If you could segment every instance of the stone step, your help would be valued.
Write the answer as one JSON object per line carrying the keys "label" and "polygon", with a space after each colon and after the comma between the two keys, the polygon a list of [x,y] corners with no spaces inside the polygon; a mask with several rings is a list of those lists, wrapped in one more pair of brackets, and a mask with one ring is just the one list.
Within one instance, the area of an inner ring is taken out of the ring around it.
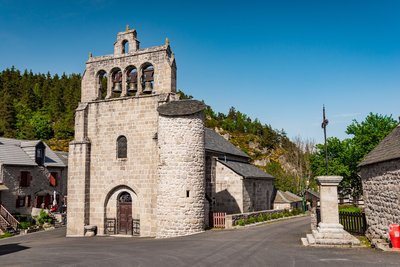
{"label": "stone step", "polygon": [[302,241],[303,246],[309,246],[310,244],[308,242],[307,238],[301,238],[301,243]]}
{"label": "stone step", "polygon": [[336,239],[317,239],[319,238],[315,239],[317,245],[324,245],[341,246],[355,246],[360,245],[359,241],[357,242],[354,240]]}
{"label": "stone step", "polygon": [[317,243],[316,242],[314,237],[313,234],[307,234],[306,237],[307,240],[310,245]]}

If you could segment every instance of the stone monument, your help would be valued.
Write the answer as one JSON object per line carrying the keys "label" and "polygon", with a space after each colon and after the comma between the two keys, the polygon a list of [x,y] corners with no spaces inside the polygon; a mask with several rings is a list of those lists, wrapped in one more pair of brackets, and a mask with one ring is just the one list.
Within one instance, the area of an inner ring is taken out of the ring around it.
{"label": "stone monument", "polygon": [[321,221],[318,225],[317,229],[312,231],[312,234],[307,234],[307,238],[302,238],[303,245],[311,245],[316,246],[320,245],[331,246],[354,246],[360,244],[359,240],[344,230],[342,225],[339,223],[338,200],[337,187],[343,177],[339,176],[318,176],[317,181],[320,187],[320,199]]}

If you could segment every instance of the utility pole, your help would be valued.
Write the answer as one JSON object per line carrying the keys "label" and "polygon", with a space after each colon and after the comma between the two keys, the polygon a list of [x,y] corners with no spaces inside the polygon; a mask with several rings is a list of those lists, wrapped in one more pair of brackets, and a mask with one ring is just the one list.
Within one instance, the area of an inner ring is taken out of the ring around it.
{"label": "utility pole", "polygon": [[325,107],[323,104],[323,121],[321,125],[321,126],[324,130],[324,134],[325,150],[325,154],[326,170],[326,175],[328,175],[328,154],[327,149],[326,132],[326,128],[329,122],[325,115]]}

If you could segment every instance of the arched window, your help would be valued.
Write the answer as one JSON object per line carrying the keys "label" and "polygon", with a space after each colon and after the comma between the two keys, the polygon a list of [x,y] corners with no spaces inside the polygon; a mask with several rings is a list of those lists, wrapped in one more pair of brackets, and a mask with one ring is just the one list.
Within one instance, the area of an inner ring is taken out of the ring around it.
{"label": "arched window", "polygon": [[119,203],[128,203],[132,202],[132,200],[131,195],[127,192],[122,192],[118,199]]}
{"label": "arched window", "polygon": [[107,74],[104,70],[100,70],[98,73],[97,78],[98,76],[98,90],[99,98],[104,100],[107,95]]}
{"label": "arched window", "polygon": [[127,158],[127,140],[125,136],[119,136],[117,139],[117,158]]}
{"label": "arched window", "polygon": [[143,93],[151,94],[153,90],[154,80],[154,66],[148,63],[144,65],[142,75],[142,83]]}
{"label": "arched window", "polygon": [[118,68],[114,68],[111,73],[112,87],[112,97],[118,97],[121,95],[122,91],[122,73],[120,69]]}
{"label": "arched window", "polygon": [[122,43],[122,54],[126,54],[129,53],[129,42],[126,40],[125,39]]}
{"label": "arched window", "polygon": [[128,95],[131,96],[136,95],[138,87],[138,82],[137,84],[138,79],[137,70],[134,66],[130,66],[126,69],[126,73],[127,91]]}

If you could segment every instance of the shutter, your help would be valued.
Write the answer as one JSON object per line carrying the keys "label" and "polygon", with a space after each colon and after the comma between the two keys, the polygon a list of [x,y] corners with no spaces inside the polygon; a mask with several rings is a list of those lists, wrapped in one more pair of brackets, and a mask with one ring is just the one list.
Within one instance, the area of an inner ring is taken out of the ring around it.
{"label": "shutter", "polygon": [[17,197],[16,200],[16,208],[19,208],[19,197]]}
{"label": "shutter", "polygon": [[51,173],[49,179],[50,185],[54,187],[57,185],[57,173]]}
{"label": "shutter", "polygon": [[31,205],[31,195],[28,195],[27,198],[27,207],[30,207]]}
{"label": "shutter", "polygon": [[30,186],[31,182],[33,178],[31,174],[30,173],[29,171],[28,176],[28,185],[26,186]]}

